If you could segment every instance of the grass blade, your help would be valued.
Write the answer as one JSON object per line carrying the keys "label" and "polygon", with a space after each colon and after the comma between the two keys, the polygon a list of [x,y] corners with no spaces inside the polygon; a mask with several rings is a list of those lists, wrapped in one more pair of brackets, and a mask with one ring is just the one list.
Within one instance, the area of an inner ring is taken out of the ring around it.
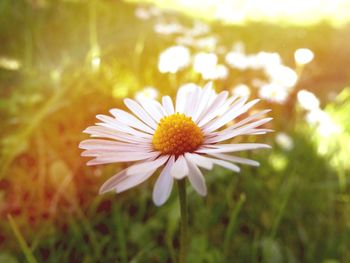
{"label": "grass blade", "polygon": [[13,219],[11,215],[8,214],[7,217],[11,227],[15,235],[24,254],[26,258],[28,263],[37,263],[37,262],[31,250],[28,246],[18,227]]}
{"label": "grass blade", "polygon": [[245,202],[246,198],[244,194],[241,194],[238,201],[235,206],[231,213],[230,218],[230,219],[226,232],[224,242],[224,254],[226,257],[228,256],[230,241],[234,231],[235,226],[237,221],[237,217],[241,209],[244,202]]}

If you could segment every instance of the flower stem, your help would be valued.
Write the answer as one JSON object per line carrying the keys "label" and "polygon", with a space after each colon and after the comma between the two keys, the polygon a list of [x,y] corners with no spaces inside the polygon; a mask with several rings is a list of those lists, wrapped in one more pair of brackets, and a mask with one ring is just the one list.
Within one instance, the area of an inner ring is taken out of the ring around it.
{"label": "flower stem", "polygon": [[185,179],[183,179],[177,181],[178,185],[179,196],[180,208],[181,217],[180,230],[180,244],[179,259],[179,263],[186,263],[187,245],[188,238],[187,240],[188,218],[187,200],[186,193],[186,183]]}

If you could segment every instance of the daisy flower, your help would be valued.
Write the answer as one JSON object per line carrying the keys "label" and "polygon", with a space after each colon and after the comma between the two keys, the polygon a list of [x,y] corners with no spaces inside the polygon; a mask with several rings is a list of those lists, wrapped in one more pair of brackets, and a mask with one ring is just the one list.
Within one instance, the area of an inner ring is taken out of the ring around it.
{"label": "daisy flower", "polygon": [[109,110],[112,116],[96,115],[101,122],[89,127],[84,132],[95,138],[85,140],[80,143],[79,147],[85,150],[81,156],[95,157],[86,164],[93,165],[126,162],[133,162],[130,166],[113,176],[103,184],[100,190],[101,194],[110,191],[122,192],[138,185],[150,178],[161,167],[161,172],[155,183],[153,191],[153,201],[158,206],[164,204],[170,195],[174,181],[187,177],[195,191],[202,196],[208,194],[204,178],[200,168],[211,170],[215,164],[239,173],[240,169],[236,164],[259,165],[256,161],[235,156],[231,154],[240,151],[271,147],[269,145],[256,143],[231,143],[230,139],[242,135],[252,135],[263,134],[271,130],[258,127],[268,122],[273,118],[262,118],[269,110],[260,111],[248,117],[235,122],[235,119],[245,113],[259,101],[258,99],[248,102],[246,97],[240,97],[236,96],[228,97],[229,93],[225,90],[216,95],[210,82],[203,89],[195,85],[177,90],[175,106],[169,96],[162,97],[161,103],[151,99],[144,99],[137,101],[130,99],[124,99],[125,105],[133,114],[117,109]]}

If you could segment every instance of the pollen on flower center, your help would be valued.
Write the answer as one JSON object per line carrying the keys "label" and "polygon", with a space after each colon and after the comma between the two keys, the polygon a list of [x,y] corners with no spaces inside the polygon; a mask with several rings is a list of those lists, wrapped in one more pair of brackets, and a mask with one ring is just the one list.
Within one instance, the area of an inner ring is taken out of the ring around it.
{"label": "pollen on flower center", "polygon": [[203,142],[204,138],[203,134],[200,128],[195,124],[191,118],[186,116],[182,114],[177,113],[172,115],[165,117],[161,119],[157,128],[154,134],[152,141],[154,148],[159,151],[163,154],[167,154],[180,155],[186,152],[191,152],[197,149],[199,145]]}

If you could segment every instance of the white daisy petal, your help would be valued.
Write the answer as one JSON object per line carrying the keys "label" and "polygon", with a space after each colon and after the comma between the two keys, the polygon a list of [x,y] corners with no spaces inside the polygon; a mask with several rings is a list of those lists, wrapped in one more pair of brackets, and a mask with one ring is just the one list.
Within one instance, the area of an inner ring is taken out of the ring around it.
{"label": "white daisy petal", "polygon": [[118,183],[127,177],[126,170],[128,169],[125,169],[119,172],[115,175],[108,179],[101,187],[99,191],[99,194],[102,194],[110,191],[115,189]]}
{"label": "white daisy petal", "polygon": [[94,165],[111,163],[126,162],[131,162],[135,161],[144,160],[154,157],[155,157],[160,154],[156,152],[149,152],[151,153],[143,152],[141,153],[137,152],[133,152],[132,154],[125,152],[120,152],[107,155],[109,154],[105,154],[87,162],[87,165]]}
{"label": "white daisy petal", "polygon": [[168,155],[164,155],[162,156],[161,156],[155,160],[147,162],[145,162],[133,165],[127,169],[127,174],[130,175],[142,173],[146,173],[151,170],[156,169],[165,163],[169,158],[169,156]]}
{"label": "white daisy petal", "polygon": [[214,131],[220,128],[224,125],[226,124],[245,112],[259,101],[259,99],[254,100],[244,105],[243,104],[244,98],[240,100],[234,105],[222,116],[217,118],[214,122],[209,124],[209,125],[204,127],[203,130],[207,133]]}
{"label": "white daisy petal", "polygon": [[159,176],[154,186],[152,197],[154,202],[157,206],[161,206],[162,205],[166,202],[170,195],[173,185],[174,178],[170,175],[170,171],[174,163],[175,157],[171,156]]}
{"label": "white daisy petal", "polygon": [[145,99],[141,99],[143,100],[139,100],[140,104],[149,115],[152,118],[158,123],[162,117],[163,118],[165,116],[163,110],[162,106],[158,105],[158,102],[153,101],[155,100]]}
{"label": "white daisy petal", "polygon": [[257,119],[267,113],[271,111],[270,109],[266,109],[268,110],[264,110],[256,113],[236,123],[230,127],[229,126],[229,130],[230,128],[231,130],[241,126],[253,120]]}
{"label": "white daisy petal", "polygon": [[82,132],[89,134],[93,137],[105,138],[112,139],[120,141],[122,141],[130,143],[149,143],[152,141],[148,138],[144,138],[131,135],[126,133],[120,132],[118,132],[112,129],[106,127],[98,126],[91,126],[87,128]]}
{"label": "white daisy petal", "polygon": [[114,157],[116,154],[120,154],[122,152],[128,154],[140,153],[140,152],[144,153],[148,153],[153,151],[153,149],[151,148],[144,148],[128,146],[121,146],[115,149],[104,149],[102,150],[100,149],[86,150],[82,152],[81,156],[90,157],[108,157],[113,155]]}
{"label": "white daisy petal", "polygon": [[190,116],[190,113],[194,105],[192,104],[193,96],[196,94],[193,92],[189,92],[186,97],[186,103],[184,107],[183,113],[187,116]]}
{"label": "white daisy petal", "polygon": [[188,94],[187,102],[185,107],[184,114],[187,116],[192,117],[195,111],[196,111],[197,105],[199,103],[199,99],[201,95],[202,90],[198,87],[195,87],[193,91],[192,92]]}
{"label": "white daisy petal", "polygon": [[197,106],[195,110],[195,112],[192,117],[193,121],[195,122],[197,121],[199,117],[206,108],[209,102],[211,93],[212,91],[212,82],[210,82],[204,86],[201,96],[198,100]]}
{"label": "white daisy petal", "polygon": [[119,193],[120,193],[136,186],[142,183],[147,180],[150,176],[152,176],[156,169],[153,170],[145,173],[144,173],[132,175],[133,176],[128,176],[123,180],[117,184],[116,188],[116,192]]}
{"label": "white daisy petal", "polygon": [[201,153],[217,153],[230,152],[234,152],[246,150],[251,150],[264,148],[268,149],[272,147],[266,144],[252,143],[241,143],[239,144],[225,144],[209,145],[203,146],[197,150],[196,151],[196,152]]}
{"label": "white daisy petal", "polygon": [[226,161],[222,160],[212,159],[214,163],[215,164],[216,164],[223,167],[233,171],[236,172],[240,172],[240,168],[236,165]]}
{"label": "white daisy petal", "polygon": [[162,104],[155,100],[152,100],[152,103],[157,110],[161,113],[162,117],[162,118],[168,115],[167,114],[167,113],[165,109]]}
{"label": "white daisy petal", "polygon": [[265,134],[269,132],[274,132],[274,130],[268,129],[252,129],[250,130],[245,134],[250,135],[258,135]]}
{"label": "white daisy petal", "polygon": [[142,122],[131,114],[119,109],[111,109],[110,112],[116,119],[125,124],[129,126],[151,134],[154,134],[154,129],[151,128]]}
{"label": "white daisy petal", "polygon": [[107,147],[106,146],[102,146],[96,145],[96,147],[94,148],[90,148],[84,151],[81,155],[82,156],[103,156],[119,154],[122,152],[130,154],[137,153],[146,153],[153,152],[154,150],[152,146],[143,146],[142,144],[138,145],[127,144],[125,145],[111,145]]}
{"label": "white daisy petal", "polygon": [[114,125],[107,123],[96,123],[96,126],[99,126],[111,129],[117,132],[128,134],[133,136],[138,137],[150,139],[153,137],[149,134],[143,133],[139,131],[133,129],[129,127],[130,128],[124,128],[120,126]]}
{"label": "white daisy petal", "polygon": [[199,195],[204,196],[207,194],[207,188],[205,182],[205,180],[201,172],[197,166],[189,160],[186,158],[187,163],[189,172],[188,173],[188,178],[191,184],[194,189]]}
{"label": "white daisy petal", "polygon": [[165,110],[167,114],[167,115],[171,115],[175,113],[175,111],[173,103],[170,97],[168,96],[164,96],[162,99],[162,103],[163,107]]}
{"label": "white daisy petal", "polygon": [[156,123],[148,114],[136,101],[129,99],[125,99],[124,102],[127,107],[142,121],[146,124],[154,129],[158,128]]}
{"label": "white daisy petal", "polygon": [[186,153],[185,156],[186,159],[192,162],[198,166],[199,166],[208,170],[211,170],[213,167],[213,163],[209,158],[205,158],[204,156],[198,154],[192,153]]}
{"label": "white daisy petal", "polygon": [[179,89],[176,96],[175,108],[175,112],[182,113],[184,112],[185,107],[187,99],[187,91],[184,89]]}
{"label": "white daisy petal", "polygon": [[[201,125],[203,130],[208,130],[208,132],[211,132],[209,131],[213,126],[217,126],[218,124],[222,122],[222,119],[228,119],[231,115],[235,113],[243,106],[247,99],[248,98],[240,98],[239,100],[235,101],[237,97],[238,96],[232,96],[215,110],[208,116],[207,116],[205,120],[206,124],[203,124],[204,120],[202,120],[202,124],[199,124]],[[232,102],[236,101],[235,102],[235,103],[231,105]],[[210,115],[210,120],[209,118]]]}
{"label": "white daisy petal", "polygon": [[198,125],[199,127],[203,127],[205,125],[210,121],[219,115],[220,111],[221,112],[228,107],[231,103],[237,99],[237,96],[233,96],[226,100],[228,93],[228,92],[223,91],[225,92],[221,92],[209,107],[202,116],[199,117]]}
{"label": "white daisy petal", "polygon": [[145,138],[152,138],[152,135],[136,130],[120,122],[114,118],[108,116],[102,115],[97,115],[96,117],[100,120],[104,121],[102,122],[104,123],[98,123],[95,125],[106,127],[115,130],[119,132],[123,132],[137,136]]}
{"label": "white daisy petal", "polygon": [[182,113],[184,113],[187,103],[189,96],[194,90],[198,88],[198,86],[192,83],[188,83],[190,84],[186,84],[179,88],[179,89],[176,96],[175,107],[175,112]]}
{"label": "white daisy petal", "polygon": [[227,98],[229,93],[226,91],[221,91],[217,96],[215,95],[213,100],[203,111],[198,118],[199,119],[195,122],[197,123],[201,123],[206,116],[209,115],[219,107],[225,102]]}
{"label": "white daisy petal", "polygon": [[239,172],[240,170],[240,168],[238,166],[226,161],[206,156],[201,156],[202,158],[207,160],[207,162],[209,162],[213,164],[219,165],[236,172]]}
{"label": "white daisy petal", "polygon": [[210,155],[219,159],[220,159],[237,163],[245,164],[253,166],[258,166],[260,165],[259,162],[252,160],[235,156],[233,156],[225,154],[218,153],[214,154],[214,153],[212,154],[208,154]]}
{"label": "white daisy petal", "polygon": [[170,171],[171,176],[177,179],[181,179],[188,175],[188,167],[185,159],[183,155],[180,155],[177,159],[172,167],[171,172]]}
{"label": "white daisy petal", "polygon": [[99,150],[113,150],[120,146],[126,146],[143,148],[152,147],[151,143],[141,143],[137,146],[130,143],[121,142],[108,140],[100,139],[88,139],[81,142],[80,141],[79,148],[81,149],[90,150],[88,149]]}
{"label": "white daisy petal", "polygon": [[253,122],[239,128],[232,130],[231,129],[229,130],[218,132],[218,133],[215,137],[207,139],[206,143],[214,143],[219,142],[233,138],[233,137],[247,133],[248,133],[253,129],[266,123],[273,119],[271,118],[266,118],[255,122]]}

